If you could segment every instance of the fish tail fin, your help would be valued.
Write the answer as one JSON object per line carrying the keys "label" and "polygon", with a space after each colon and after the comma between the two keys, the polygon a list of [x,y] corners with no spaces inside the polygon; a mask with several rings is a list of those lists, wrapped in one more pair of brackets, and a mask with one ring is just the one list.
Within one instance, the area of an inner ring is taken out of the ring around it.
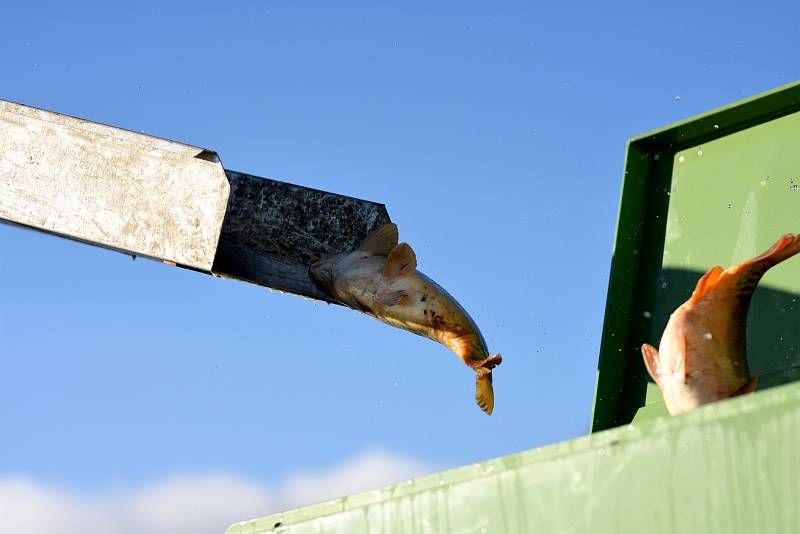
{"label": "fish tail fin", "polygon": [[762,262],[767,265],[767,269],[791,257],[800,252],[800,234],[786,234],[779,239],[773,246],[760,256],[746,263]]}
{"label": "fish tail fin", "polygon": [[720,267],[715,267],[709,270],[699,281],[689,302],[695,303],[712,292],[718,290],[749,299],[762,277],[770,268],[795,255],[800,253],[800,234],[785,234],[772,247],[762,254],[747,261],[725,270]]}
{"label": "fish tail fin", "polygon": [[478,405],[487,415],[491,415],[494,407],[494,397],[492,381],[492,369],[501,363],[503,358],[498,353],[487,358],[474,368],[477,374],[476,379],[476,389],[475,398]]}

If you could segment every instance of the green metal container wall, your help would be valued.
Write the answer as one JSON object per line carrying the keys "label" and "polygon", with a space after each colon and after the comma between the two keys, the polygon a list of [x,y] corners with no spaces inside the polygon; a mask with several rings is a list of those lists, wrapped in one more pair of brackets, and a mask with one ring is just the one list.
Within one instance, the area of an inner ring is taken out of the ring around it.
{"label": "green metal container wall", "polygon": [[[656,406],[661,396],[656,388],[647,389],[648,379],[639,347],[646,341],[657,346],[671,312],[690,296],[699,277],[715,265],[727,267],[760,254],[785,233],[800,233],[800,84],[793,84],[629,141],[599,363],[592,431],[601,430],[666,411]],[[768,272],[753,297],[748,326],[748,356],[751,372],[760,374],[759,389],[800,379],[800,288],[800,258],[793,258]]]}
{"label": "green metal container wall", "polygon": [[372,534],[407,533],[411,534],[638,533],[796,533],[800,524],[800,463],[796,458],[800,445],[800,384],[796,383],[706,406],[684,416],[655,418],[558,444],[448,471],[372,491],[232,525],[226,534],[260,534],[274,532],[297,534]]}

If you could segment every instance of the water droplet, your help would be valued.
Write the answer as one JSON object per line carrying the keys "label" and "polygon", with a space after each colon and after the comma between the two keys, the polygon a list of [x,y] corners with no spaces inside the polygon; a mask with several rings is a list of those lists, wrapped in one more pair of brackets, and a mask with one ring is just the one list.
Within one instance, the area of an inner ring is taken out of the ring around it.
{"label": "water droplet", "polygon": [[649,319],[650,318],[652,317],[652,313],[648,311],[644,311],[643,314],[644,317]]}
{"label": "water droplet", "polygon": [[484,534],[488,533],[487,532],[487,529],[484,527],[481,528],[481,533]]}
{"label": "water droplet", "polygon": [[656,153],[655,155],[654,153],[653,159],[657,161],[660,160],[661,155],[660,153]]}
{"label": "water droplet", "polygon": [[680,101],[681,99],[682,98],[678,95],[675,96],[675,101]]}
{"label": "water droplet", "polygon": [[685,161],[685,158],[682,154],[680,157],[679,155],[678,161],[682,163],[683,162]]}
{"label": "water droplet", "polygon": [[445,480],[444,479],[440,479],[439,481],[439,485],[443,485],[445,484]]}
{"label": "water droplet", "polygon": [[702,157],[703,155],[703,151],[702,149],[698,149],[697,154],[698,156]]}
{"label": "water droplet", "polygon": [[399,386],[399,382],[396,381],[393,383],[394,387],[398,387]]}
{"label": "water droplet", "polygon": [[733,206],[732,202],[731,204],[730,202],[727,206],[728,209],[731,209]]}
{"label": "water droplet", "polygon": [[663,288],[667,288],[668,285],[667,282],[662,282],[661,286],[662,290]]}
{"label": "water droplet", "polygon": [[715,130],[718,129],[719,129],[719,125],[718,124],[714,124],[713,127]]}
{"label": "water droplet", "polygon": [[710,332],[707,332],[703,334],[703,336],[704,338],[710,340],[714,337],[713,336]]}

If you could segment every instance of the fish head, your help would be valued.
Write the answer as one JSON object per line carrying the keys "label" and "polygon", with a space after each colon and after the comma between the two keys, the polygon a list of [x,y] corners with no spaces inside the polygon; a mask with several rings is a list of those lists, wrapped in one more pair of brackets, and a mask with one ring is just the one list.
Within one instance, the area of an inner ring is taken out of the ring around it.
{"label": "fish head", "polygon": [[331,255],[323,255],[319,258],[316,258],[311,264],[308,271],[310,279],[319,290],[331,296],[335,297],[334,286],[334,267],[344,254],[333,254]]}

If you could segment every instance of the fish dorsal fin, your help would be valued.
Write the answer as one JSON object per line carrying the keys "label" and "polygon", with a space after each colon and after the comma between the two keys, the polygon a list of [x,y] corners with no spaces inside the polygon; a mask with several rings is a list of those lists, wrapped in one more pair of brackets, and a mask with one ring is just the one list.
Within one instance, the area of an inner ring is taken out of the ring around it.
{"label": "fish dorsal fin", "polygon": [[359,247],[359,250],[367,253],[371,255],[384,256],[388,256],[391,251],[398,245],[398,230],[396,224],[392,223],[385,223],[374,228],[366,237]]}
{"label": "fish dorsal fin", "polygon": [[389,254],[383,270],[383,277],[390,279],[411,275],[416,269],[416,257],[412,248],[406,243],[401,243],[392,249]]}
{"label": "fish dorsal fin", "polygon": [[699,279],[689,301],[689,302],[694,304],[701,300],[711,292],[717,285],[724,272],[724,270],[719,266],[715,266]]}

